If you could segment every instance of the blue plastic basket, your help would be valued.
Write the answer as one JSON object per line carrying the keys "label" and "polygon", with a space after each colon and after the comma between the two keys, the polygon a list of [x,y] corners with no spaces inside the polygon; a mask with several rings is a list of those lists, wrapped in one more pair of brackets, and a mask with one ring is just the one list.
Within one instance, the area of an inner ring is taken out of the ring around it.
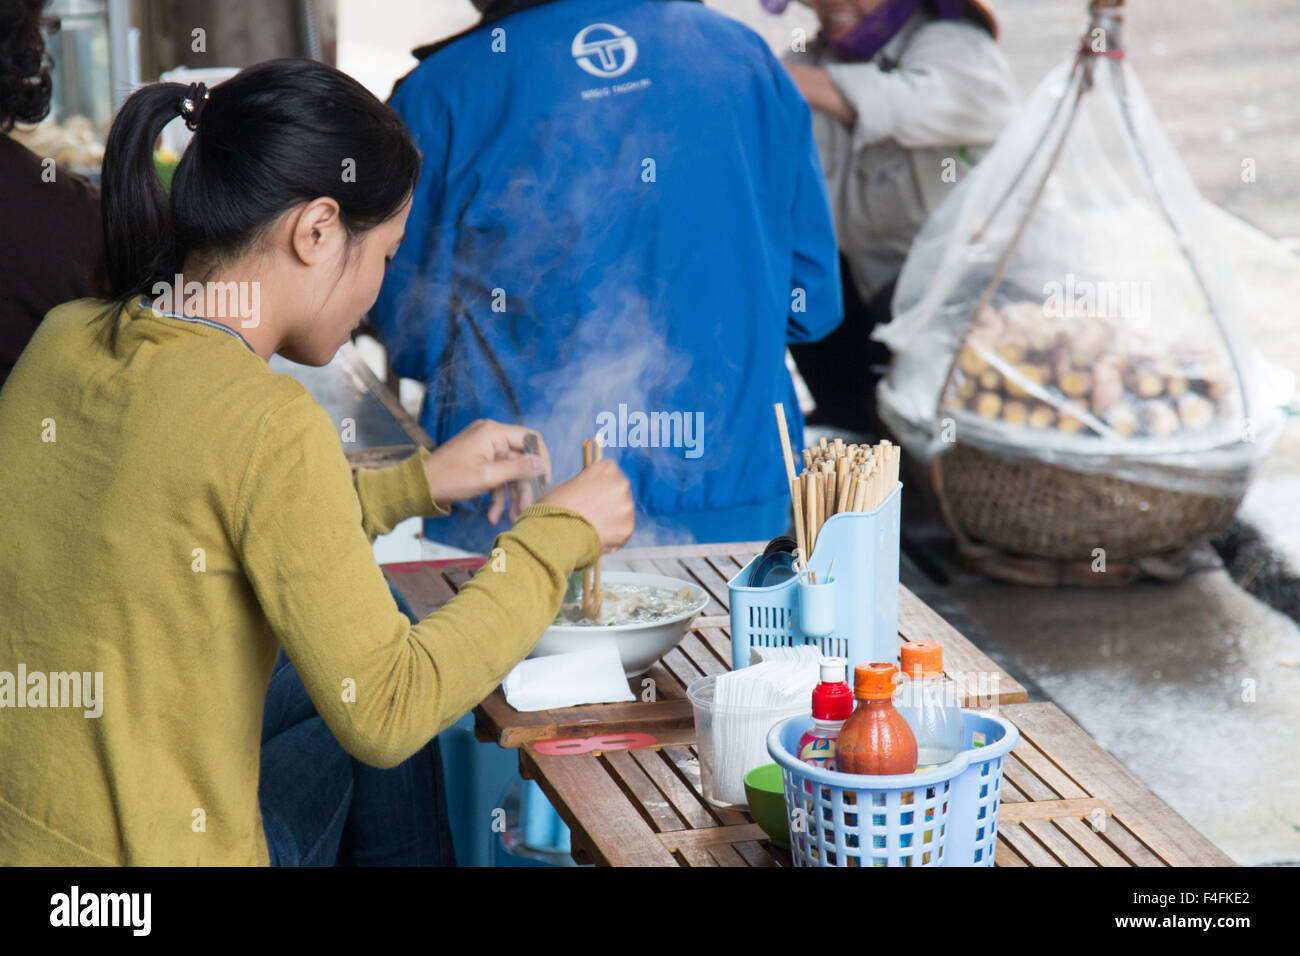
{"label": "blue plastic basket", "polygon": [[983,711],[963,710],[966,749],[952,761],[922,773],[870,777],[829,771],[801,761],[795,756],[801,735],[812,725],[811,717],[792,717],[775,724],[768,735],[768,751],[782,769],[792,857],[798,866],[992,866],[994,861],[1003,759],[1019,740],[1019,732],[1011,722]]}
{"label": "blue plastic basket", "polygon": [[868,512],[843,512],[831,516],[822,527],[808,565],[823,582],[833,560],[835,628],[828,637],[807,637],[800,628],[798,617],[798,582],[793,578],[768,587],[749,587],[750,575],[762,556],[753,559],[729,581],[733,670],[749,666],[751,646],[796,646],[811,642],[819,645],[824,656],[845,657],[850,667],[872,661],[898,661],[898,602],[901,483],[875,510]]}

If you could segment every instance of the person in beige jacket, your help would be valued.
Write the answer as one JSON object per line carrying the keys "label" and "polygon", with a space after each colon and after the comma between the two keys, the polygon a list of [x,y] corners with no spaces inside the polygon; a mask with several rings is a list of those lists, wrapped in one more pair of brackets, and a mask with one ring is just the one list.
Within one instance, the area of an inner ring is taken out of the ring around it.
{"label": "person in beige jacket", "polygon": [[[806,45],[799,44],[784,58],[788,71],[813,109],[814,133],[826,177],[842,262],[845,320],[837,330],[820,342],[791,346],[794,358],[818,405],[808,423],[833,425],[859,432],[878,432],[874,409],[875,384],[886,370],[890,356],[884,346],[869,339],[875,324],[889,321],[893,287],[911,244],[927,218],[976,160],[982,157],[1014,112],[1017,97],[1009,66],[997,43],[998,25],[989,4],[971,0],[807,0],[822,24],[819,35]],[[768,10],[779,13],[787,0],[762,0]]]}

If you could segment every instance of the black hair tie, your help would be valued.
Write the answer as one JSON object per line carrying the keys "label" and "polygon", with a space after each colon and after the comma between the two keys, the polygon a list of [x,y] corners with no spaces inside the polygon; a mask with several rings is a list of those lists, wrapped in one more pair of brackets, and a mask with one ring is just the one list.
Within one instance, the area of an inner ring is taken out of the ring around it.
{"label": "black hair tie", "polygon": [[205,84],[200,82],[190,84],[186,93],[180,100],[178,106],[178,114],[185,119],[185,124],[189,130],[196,131],[201,114],[209,99],[210,94]]}

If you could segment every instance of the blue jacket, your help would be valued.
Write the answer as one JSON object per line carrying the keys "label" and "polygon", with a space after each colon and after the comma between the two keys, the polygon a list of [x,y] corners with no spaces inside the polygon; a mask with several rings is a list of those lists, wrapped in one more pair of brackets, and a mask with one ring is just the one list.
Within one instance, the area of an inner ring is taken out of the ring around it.
{"label": "blue jacket", "polygon": [[[556,0],[488,22],[437,47],[397,86],[391,103],[409,125],[424,160],[403,245],[389,268],[373,317],[399,374],[429,383],[420,422],[440,444],[479,417],[527,424],[542,432],[560,481],[580,468],[581,441],[598,433],[629,477],[638,509],[637,544],[763,539],[786,529],[789,497],[772,405],[783,401],[796,450],[802,441],[802,419],[785,359],[785,343],[820,340],[842,317],[838,256],[823,176],[812,137],[809,108],[763,40],[745,26],[697,3],[680,0]],[[485,520],[486,496],[428,524],[430,538],[484,551],[495,533]]]}

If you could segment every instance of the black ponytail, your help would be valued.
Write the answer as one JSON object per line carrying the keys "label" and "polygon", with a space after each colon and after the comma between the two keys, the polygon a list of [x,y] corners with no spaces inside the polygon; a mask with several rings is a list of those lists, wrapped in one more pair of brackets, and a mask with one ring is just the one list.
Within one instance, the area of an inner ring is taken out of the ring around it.
{"label": "black ponytail", "polygon": [[353,238],[395,215],[415,187],[420,158],[400,117],[354,79],[317,61],[284,59],[255,64],[212,89],[195,124],[196,132],[175,170],[168,196],[154,168],[153,148],[164,126],[179,115],[189,86],[163,82],[144,87],[130,97],[112,124],[103,163],[102,194],[105,251],[113,308],[110,335],[114,337],[122,305],[135,296],[149,293],[157,282],[170,282],[192,252],[215,258],[237,257],[285,211],[300,202],[326,196],[339,202],[341,222]]}
{"label": "black ponytail", "polygon": [[154,276],[166,274],[175,258],[169,201],[154,164],[154,147],[165,125],[178,116],[179,102],[187,87],[177,83],[160,83],[143,87],[129,98],[113,121],[102,166],[101,199],[106,263],[112,299],[121,300],[144,291]]}

